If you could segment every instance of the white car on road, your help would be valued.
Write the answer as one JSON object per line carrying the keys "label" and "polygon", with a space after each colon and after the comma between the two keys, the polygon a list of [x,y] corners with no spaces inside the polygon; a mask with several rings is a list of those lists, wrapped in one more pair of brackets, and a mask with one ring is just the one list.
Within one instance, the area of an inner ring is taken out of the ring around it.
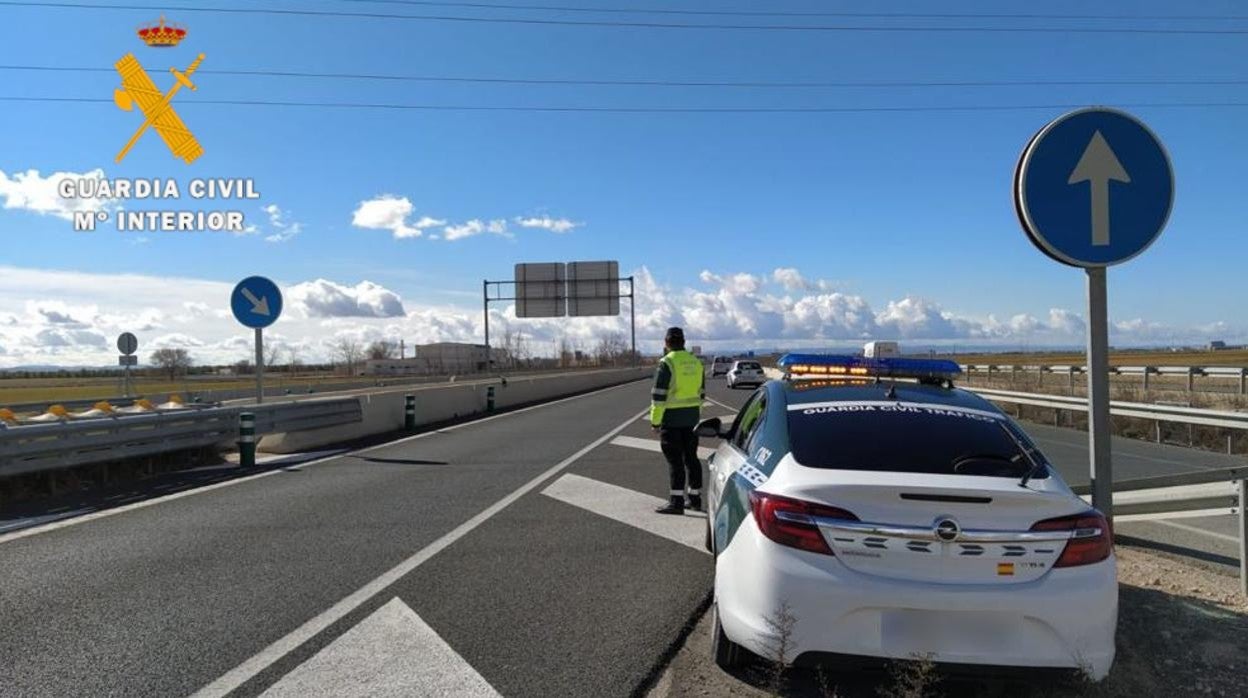
{"label": "white car on road", "polygon": [[761,365],[758,361],[746,360],[739,360],[734,362],[733,366],[728,372],[726,378],[727,387],[734,389],[738,387],[747,385],[756,387],[765,383],[767,379]]}
{"label": "white car on road", "polygon": [[698,434],[725,439],[710,459],[707,544],[715,555],[713,653],[720,666],[733,667],[751,652],[775,659],[776,627],[785,606],[791,616],[786,662],[798,664],[924,657],[952,665],[1073,669],[1100,681],[1114,660],[1118,597],[1111,529],[1102,515],[1073,494],[1018,425],[985,399],[952,386],[958,366],[948,361],[788,355],[780,362],[789,379],[769,382],[752,395],[729,428],[712,418],[699,425]]}

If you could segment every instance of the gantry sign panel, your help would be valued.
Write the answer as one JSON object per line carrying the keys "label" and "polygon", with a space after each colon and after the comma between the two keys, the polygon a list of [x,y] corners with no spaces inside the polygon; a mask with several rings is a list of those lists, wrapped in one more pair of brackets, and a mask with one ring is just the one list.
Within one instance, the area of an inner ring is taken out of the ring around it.
{"label": "gantry sign panel", "polygon": [[567,269],[567,308],[569,316],[618,316],[620,311],[620,291],[619,266],[617,261],[569,262]]}
{"label": "gantry sign panel", "polygon": [[566,315],[565,298],[566,267],[564,263],[522,263],[515,265],[515,287],[516,316],[520,318],[561,317]]}

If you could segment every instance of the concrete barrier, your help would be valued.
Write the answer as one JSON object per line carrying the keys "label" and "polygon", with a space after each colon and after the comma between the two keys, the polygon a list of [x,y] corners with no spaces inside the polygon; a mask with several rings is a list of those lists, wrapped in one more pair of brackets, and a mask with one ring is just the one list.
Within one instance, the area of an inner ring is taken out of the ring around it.
{"label": "concrete barrier", "polygon": [[505,384],[499,379],[480,380],[468,383],[448,383],[429,386],[383,389],[360,397],[363,418],[359,423],[315,430],[265,435],[259,443],[259,451],[279,454],[301,452],[365,437],[400,431],[405,427],[405,394],[416,395],[416,424],[422,426],[485,413],[487,388],[494,385],[496,408],[501,409],[545,401],[646,378],[652,375],[653,367],[640,367],[524,377],[508,377]]}

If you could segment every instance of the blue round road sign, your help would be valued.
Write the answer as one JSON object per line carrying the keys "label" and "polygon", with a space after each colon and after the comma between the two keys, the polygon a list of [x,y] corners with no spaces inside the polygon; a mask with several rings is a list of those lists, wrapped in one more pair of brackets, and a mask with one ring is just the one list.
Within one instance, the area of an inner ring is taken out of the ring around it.
{"label": "blue round road sign", "polygon": [[1014,199],[1021,224],[1031,239],[1046,255],[1066,264],[1083,267],[1101,267],[1121,263],[1143,252],[1158,237],[1167,222],[1173,202],[1174,184],[1170,159],[1159,140],[1142,122],[1121,111],[1104,108],[1087,108],[1068,113],[1049,123],[1034,136],[1021,155],[1015,174]]}
{"label": "blue round road sign", "polygon": [[231,308],[236,319],[245,326],[251,328],[265,328],[277,320],[282,310],[282,295],[275,283],[265,277],[253,276],[245,279],[237,284],[231,296]]}

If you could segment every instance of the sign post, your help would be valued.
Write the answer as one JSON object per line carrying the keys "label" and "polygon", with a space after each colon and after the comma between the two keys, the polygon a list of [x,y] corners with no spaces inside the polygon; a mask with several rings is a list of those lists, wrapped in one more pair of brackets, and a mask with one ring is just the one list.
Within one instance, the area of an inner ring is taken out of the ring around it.
{"label": "sign post", "polygon": [[282,296],[279,288],[270,280],[264,277],[253,276],[240,281],[231,294],[231,309],[236,319],[245,326],[255,330],[256,401],[259,405],[263,400],[263,372],[264,364],[263,341],[263,328],[270,326],[279,318],[282,310]]}
{"label": "sign post", "polygon": [[137,359],[134,355],[138,347],[137,337],[129,332],[125,332],[117,337],[117,347],[120,353],[119,362],[124,367],[123,382],[123,397],[129,398],[131,391],[131,367],[137,363]]}
{"label": "sign post", "polygon": [[1023,229],[1041,252],[1061,263],[1085,269],[1087,284],[1087,347],[1090,469],[1093,505],[1112,521],[1112,479],[1108,344],[1107,267],[1129,260],[1146,250],[1163,231],[1173,205],[1174,183],[1171,162],[1159,139],[1143,123],[1122,111],[1097,107],[1077,110],[1057,118],[1042,128],[1024,148],[1014,175],[1014,203]]}

